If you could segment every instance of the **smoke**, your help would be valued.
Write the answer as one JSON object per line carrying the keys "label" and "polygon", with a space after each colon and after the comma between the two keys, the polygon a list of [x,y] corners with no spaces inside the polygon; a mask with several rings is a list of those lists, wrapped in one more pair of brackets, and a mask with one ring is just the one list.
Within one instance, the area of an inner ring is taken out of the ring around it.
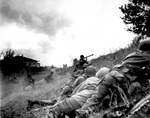
{"label": "smoke", "polygon": [[58,10],[61,9],[61,5],[64,3],[59,0],[56,0],[55,2],[51,0],[52,1],[46,0],[6,0],[1,0],[0,3],[0,24],[2,25],[12,23],[16,23],[21,26],[24,26],[28,28],[33,29],[40,32],[44,33],[50,36],[56,34],[58,30],[59,30],[70,25],[70,22],[63,11]]}
{"label": "smoke", "polygon": [[15,50],[16,54],[22,54],[27,57],[39,60],[45,65],[51,63],[50,56],[51,58],[51,54],[55,49],[55,48],[52,43],[57,32],[61,30],[63,30],[71,25],[70,19],[67,16],[64,10],[63,5],[64,4],[66,0],[14,0],[0,0],[0,32],[1,38],[0,51],[5,51],[9,49]]}
{"label": "smoke", "polygon": [[109,52],[110,48],[115,48],[123,44],[124,45],[130,40],[131,35],[126,33],[124,29],[124,25],[120,18],[120,11],[118,8],[120,5],[126,2],[126,0],[117,0],[116,2],[108,0],[0,0],[0,35],[1,37],[0,50],[7,47],[19,51],[26,56],[32,57],[35,59],[40,60],[43,65],[48,65],[55,64],[57,65],[70,62],[67,60],[69,56],[76,57],[82,54],[87,55],[93,53],[99,56],[100,53],[105,53]]}
{"label": "smoke", "polygon": [[[1,51],[5,52],[10,49],[11,49],[16,52],[14,53],[16,54],[23,55],[27,57],[32,58],[41,62],[45,65],[49,64],[51,54],[53,51],[55,47],[52,44],[52,40],[49,35],[34,32],[33,30],[28,30],[24,28],[17,27],[16,24],[10,24],[12,25],[7,25],[7,27],[0,27],[0,34],[1,38],[0,49],[0,53]],[[47,58],[48,61],[45,61],[46,57]]]}

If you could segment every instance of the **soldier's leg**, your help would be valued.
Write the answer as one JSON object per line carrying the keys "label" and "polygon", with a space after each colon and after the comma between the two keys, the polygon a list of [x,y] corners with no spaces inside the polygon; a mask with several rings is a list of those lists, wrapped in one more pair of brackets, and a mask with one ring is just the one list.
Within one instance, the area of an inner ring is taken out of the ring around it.
{"label": "soldier's leg", "polygon": [[74,112],[72,111],[76,111],[74,110],[81,108],[81,106],[79,104],[74,98],[70,97],[71,98],[67,98],[62,101],[53,109],[55,114],[56,114],[57,118],[58,117],[63,113],[64,114],[69,114]]}
{"label": "soldier's leg", "polygon": [[28,104],[27,109],[29,110],[30,109],[35,105],[39,105],[43,107],[46,106],[53,105],[58,101],[56,100],[48,101],[44,101],[40,100],[42,101],[34,100],[27,100]]}
{"label": "soldier's leg", "polygon": [[91,111],[95,105],[97,105],[99,102],[97,98],[97,94],[93,94],[91,98],[87,99],[86,103],[82,106],[82,109],[85,110],[90,110]]}
{"label": "soldier's leg", "polygon": [[76,114],[78,117],[79,118],[85,118],[89,117],[92,112],[93,114],[93,110],[94,112],[97,111],[98,111],[98,107],[99,101],[97,95],[97,91],[96,93],[92,95],[92,97],[87,99],[86,103],[82,106],[82,108],[76,110]]}
{"label": "soldier's leg", "polygon": [[38,101],[41,106],[44,106],[53,105],[58,101],[56,100],[51,100],[53,101],[49,100],[40,100],[42,101]]}

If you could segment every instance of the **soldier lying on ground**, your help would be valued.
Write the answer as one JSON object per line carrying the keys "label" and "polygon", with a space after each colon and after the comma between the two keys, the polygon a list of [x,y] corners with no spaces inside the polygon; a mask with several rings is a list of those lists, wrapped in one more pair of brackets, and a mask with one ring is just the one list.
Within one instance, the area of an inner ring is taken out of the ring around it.
{"label": "soldier lying on ground", "polygon": [[76,91],[70,97],[66,98],[58,103],[59,104],[55,104],[55,107],[53,109],[49,109],[47,115],[47,117],[52,118],[60,118],[63,114],[63,116],[67,115],[72,118],[75,118],[76,115],[75,112],[77,109],[81,108],[86,101],[86,100],[92,96],[92,94],[95,94],[95,91],[98,84],[103,76],[110,71],[109,70],[108,68],[103,68],[99,71],[101,72],[97,71],[99,72],[100,75],[96,74],[97,75],[101,78],[99,78],[95,76],[90,77],[85,80],[85,81],[81,83]]}
{"label": "soldier lying on ground", "polygon": [[71,95],[73,91],[77,86],[88,78],[94,76],[95,76],[96,70],[96,68],[92,66],[90,66],[85,69],[85,73],[83,74],[73,81],[71,82],[73,83],[70,82],[63,88],[61,94],[59,95],[61,96],[56,99],[58,100],[49,101],[45,101],[41,100],[43,101],[32,100],[28,100],[28,105],[27,109],[29,109],[34,105],[46,106],[47,105],[54,105],[55,103],[60,101],[66,98],[67,97],[71,96]]}
{"label": "soldier lying on ground", "polygon": [[88,67],[84,70],[84,74],[83,74],[77,78],[75,80],[71,85],[65,87],[62,91],[60,95],[60,98],[58,99],[63,99],[72,95],[76,93],[75,91],[80,87],[78,86],[88,78],[94,76],[95,76],[96,72],[96,68],[94,66],[90,66]]}
{"label": "soldier lying on ground", "polygon": [[74,88],[78,85],[88,77],[88,71],[92,69],[91,67],[87,67],[86,69],[82,70],[77,70],[75,73],[74,71],[71,77],[64,87],[62,87],[62,91],[61,94],[70,95],[72,92],[73,88]]}
{"label": "soldier lying on ground", "polygon": [[[137,51],[132,53],[125,57],[125,58],[120,66],[117,66],[112,69],[104,78],[99,85],[98,90],[98,92],[96,96],[92,96],[84,106],[76,111],[79,118],[82,118],[86,116],[88,117],[91,110],[94,111],[96,110],[94,109],[99,109],[103,106],[100,106],[101,103],[104,98],[108,95],[109,91],[109,89],[112,89],[114,85],[115,86],[118,86],[123,89],[127,97],[129,97],[132,92],[133,91],[134,87],[139,86],[145,82],[146,80],[150,79],[150,37],[149,39],[141,41],[139,44],[138,49]],[[131,90],[133,90],[132,91],[128,91]]]}

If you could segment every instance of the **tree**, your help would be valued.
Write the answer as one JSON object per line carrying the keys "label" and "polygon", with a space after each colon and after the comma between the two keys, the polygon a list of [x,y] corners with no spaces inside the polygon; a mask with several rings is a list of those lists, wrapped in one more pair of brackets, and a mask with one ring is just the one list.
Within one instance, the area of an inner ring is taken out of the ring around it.
{"label": "tree", "polygon": [[150,36],[150,0],[129,0],[129,3],[125,4],[118,8],[122,11],[122,12],[124,15],[125,16],[121,17],[123,21],[127,26],[127,31],[129,31],[133,32],[133,33],[138,35],[140,37],[146,37]]}
{"label": "tree", "polygon": [[14,51],[10,49],[9,51],[8,49],[4,55],[4,58],[9,58],[14,57],[15,53]]}

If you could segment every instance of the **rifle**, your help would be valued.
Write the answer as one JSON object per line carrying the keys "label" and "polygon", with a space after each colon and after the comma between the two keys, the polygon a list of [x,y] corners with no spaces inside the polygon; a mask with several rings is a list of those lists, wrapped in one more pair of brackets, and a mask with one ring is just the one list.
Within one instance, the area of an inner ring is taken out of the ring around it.
{"label": "rifle", "polygon": [[90,54],[92,55],[89,55],[83,58],[87,59],[89,57],[94,55],[95,54]]}
{"label": "rifle", "polygon": [[[92,55],[89,55],[83,58],[86,59],[87,62],[87,58],[94,55],[95,54],[90,54]],[[74,73],[76,71],[76,67],[75,67],[73,71]],[[78,64],[78,60],[77,59],[77,64],[76,65]],[[87,64],[90,65],[92,64]]]}

